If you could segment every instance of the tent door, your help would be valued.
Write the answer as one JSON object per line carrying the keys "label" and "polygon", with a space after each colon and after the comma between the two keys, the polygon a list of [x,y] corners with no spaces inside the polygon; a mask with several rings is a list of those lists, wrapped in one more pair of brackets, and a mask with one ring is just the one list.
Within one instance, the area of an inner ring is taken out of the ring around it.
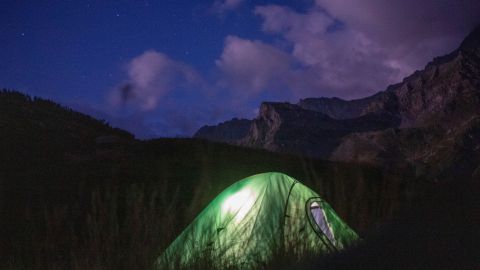
{"label": "tent door", "polygon": [[335,237],[332,229],[329,225],[328,220],[325,214],[325,212],[321,206],[321,198],[312,198],[307,201],[306,208],[308,219],[311,226],[327,247],[333,250],[336,250],[335,243]]}

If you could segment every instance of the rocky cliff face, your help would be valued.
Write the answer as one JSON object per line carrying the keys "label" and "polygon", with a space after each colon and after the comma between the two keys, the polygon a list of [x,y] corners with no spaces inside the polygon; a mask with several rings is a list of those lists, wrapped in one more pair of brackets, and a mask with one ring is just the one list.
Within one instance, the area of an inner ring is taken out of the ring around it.
{"label": "rocky cliff face", "polygon": [[296,104],[299,106],[303,108],[303,109],[315,111],[325,114],[335,119],[346,119],[355,118],[364,115],[367,111],[368,106],[373,102],[381,98],[381,93],[365,98],[354,100],[344,100],[335,97],[331,98],[327,98],[323,97],[319,98],[310,98],[302,99]]}
{"label": "rocky cliff face", "polygon": [[331,152],[338,146],[341,138],[351,133],[379,130],[391,127],[396,127],[400,123],[398,117],[388,112],[379,110],[375,112],[365,114],[359,117],[348,119],[335,119],[327,115],[317,111],[307,110],[297,105],[286,103],[270,103],[266,102],[261,105],[258,118],[254,119],[246,136],[237,143],[242,145],[252,147],[259,147],[274,151],[292,153],[305,155],[313,157],[328,157]]}
{"label": "rocky cliff face", "polygon": [[400,163],[407,164],[413,168],[418,176],[438,180],[459,177],[479,177],[480,147],[480,137],[478,132],[480,125],[480,28],[477,28],[462,44],[459,49],[446,56],[437,58],[427,65],[424,70],[416,72],[401,83],[387,91],[394,95],[397,101],[397,113],[401,120],[400,129],[351,134],[342,138],[342,143],[332,152],[330,159],[355,162],[361,161],[391,167],[396,166]]}
{"label": "rocky cliff face", "polygon": [[[460,172],[468,177],[480,175],[480,127],[480,27],[476,28],[462,43],[458,49],[447,55],[435,58],[423,70],[415,72],[398,84],[389,86],[386,90],[365,98],[348,101],[335,98],[309,98],[300,100],[299,104],[277,103],[262,103],[259,116],[249,124],[248,131],[230,142],[247,146],[343,161],[368,163],[398,169],[412,169],[420,177],[424,176],[430,179],[448,178]],[[219,140],[213,137],[204,137],[210,139]]]}

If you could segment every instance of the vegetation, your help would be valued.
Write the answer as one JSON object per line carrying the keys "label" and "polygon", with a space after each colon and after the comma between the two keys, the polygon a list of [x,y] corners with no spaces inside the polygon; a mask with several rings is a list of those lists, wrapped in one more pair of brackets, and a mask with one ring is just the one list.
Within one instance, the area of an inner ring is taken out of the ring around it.
{"label": "vegetation", "polygon": [[297,268],[304,269],[349,270],[354,269],[470,269],[479,269],[480,264],[479,251],[480,233],[478,229],[480,225],[480,199],[478,195],[480,191],[480,182],[460,179],[454,182],[446,182],[431,187],[420,197],[416,198],[413,206],[399,214],[395,219],[380,227],[373,233],[366,235],[363,241],[357,246],[340,253],[334,254],[320,258],[314,258],[303,260]]}
{"label": "vegetation", "polygon": [[279,154],[193,139],[161,139],[146,141],[135,140],[130,133],[110,127],[106,123],[68,109],[46,100],[26,96],[17,92],[4,90],[0,94],[0,255],[0,269],[149,269],[158,255],[217,194],[235,181],[253,174],[270,171],[280,171],[300,180],[323,196],[346,222],[361,233],[370,231],[380,223],[391,218],[400,209],[409,205],[416,191],[423,189],[424,185],[400,173],[388,174],[377,168],[354,164],[337,163]]}

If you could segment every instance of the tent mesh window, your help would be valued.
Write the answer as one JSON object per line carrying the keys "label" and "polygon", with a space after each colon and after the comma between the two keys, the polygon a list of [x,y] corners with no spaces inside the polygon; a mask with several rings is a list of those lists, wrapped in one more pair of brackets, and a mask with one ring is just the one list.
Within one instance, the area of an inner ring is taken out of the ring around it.
{"label": "tent mesh window", "polygon": [[334,245],[335,241],[335,240],[332,229],[330,227],[326,216],[324,210],[323,210],[319,201],[313,201],[309,203],[308,211],[310,211],[309,216],[313,222],[316,230],[319,231],[325,235],[330,242],[330,243]]}

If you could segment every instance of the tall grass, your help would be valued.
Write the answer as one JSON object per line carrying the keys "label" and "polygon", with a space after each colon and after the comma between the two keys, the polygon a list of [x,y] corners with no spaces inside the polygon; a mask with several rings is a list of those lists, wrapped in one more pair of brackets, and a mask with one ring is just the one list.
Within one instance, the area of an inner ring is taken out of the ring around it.
{"label": "tall grass", "polygon": [[81,209],[78,205],[44,207],[40,216],[34,217],[27,208],[24,214],[28,224],[24,233],[24,238],[17,242],[17,250],[3,268],[7,269],[150,269],[158,255],[175,235],[179,225],[177,219],[181,214],[182,208],[178,208],[179,201],[174,194],[170,200],[165,200],[160,189],[151,189],[144,185],[133,184],[123,191],[113,187],[102,190],[98,188],[92,191],[86,210]]}
{"label": "tall grass", "polygon": [[[15,223],[21,227],[23,236],[10,242],[14,244],[7,260],[3,259],[3,269],[133,269],[153,269],[154,262],[166,247],[185,227],[216,194],[228,185],[228,183],[216,184],[208,177],[200,177],[188,191],[181,185],[173,185],[167,174],[164,179],[156,182],[140,181],[125,181],[121,184],[104,184],[89,188],[81,185],[72,189],[81,194],[66,203],[49,202],[39,207],[27,206],[17,214],[23,218]],[[328,184],[323,178],[329,175],[321,175],[311,179],[306,184],[327,192],[323,194],[329,196],[343,217],[354,214],[354,205],[346,204],[348,197],[329,185],[341,186],[344,178],[348,179],[349,174],[340,177],[338,173],[334,178],[340,182]],[[299,260],[288,250],[277,251],[276,257],[281,259],[274,262],[281,265]],[[208,256],[199,259],[196,265],[188,266],[198,269],[210,269],[214,267]],[[355,190],[360,187],[351,186],[351,191],[365,193],[370,191]],[[368,199],[360,197],[360,201]],[[74,197],[76,194],[66,194]],[[215,179],[219,176],[211,176]]]}
{"label": "tall grass", "polygon": [[[389,195],[401,196],[404,187],[401,181],[384,181],[378,173],[345,165],[343,170],[335,170],[338,165],[324,166],[320,163],[305,164],[304,173],[283,166],[301,167],[292,163],[300,161],[287,158],[285,164],[280,158],[275,165],[263,165],[264,169],[253,167],[242,172],[229,169],[224,163],[217,168],[218,161],[199,163],[189,169],[180,164],[178,169],[170,164],[139,161],[135,163],[127,162],[123,165],[102,165],[97,168],[90,163],[77,165],[82,169],[74,177],[80,180],[64,182],[73,185],[65,191],[53,189],[14,213],[13,226],[17,228],[15,232],[3,239],[8,252],[7,257],[1,258],[0,269],[152,269],[156,259],[168,245],[219,192],[238,179],[259,172],[284,168],[284,172],[296,177],[321,194],[351,226],[365,226],[382,217],[390,215],[395,209],[393,203],[403,200]],[[280,265],[286,265],[286,261],[294,262],[298,260],[287,251],[281,251],[277,257],[282,259]],[[208,269],[213,267],[207,256],[198,260],[198,265],[190,266],[199,269]],[[105,174],[105,170],[114,171],[113,176],[109,176],[102,182],[98,182]],[[193,161],[183,158],[186,163],[195,163],[195,159],[189,156]],[[53,188],[59,181],[54,181],[48,187]],[[71,175],[77,169],[67,168]],[[258,161],[269,164],[256,155]],[[231,166],[246,166],[238,163]],[[172,160],[173,165],[179,161]]]}

